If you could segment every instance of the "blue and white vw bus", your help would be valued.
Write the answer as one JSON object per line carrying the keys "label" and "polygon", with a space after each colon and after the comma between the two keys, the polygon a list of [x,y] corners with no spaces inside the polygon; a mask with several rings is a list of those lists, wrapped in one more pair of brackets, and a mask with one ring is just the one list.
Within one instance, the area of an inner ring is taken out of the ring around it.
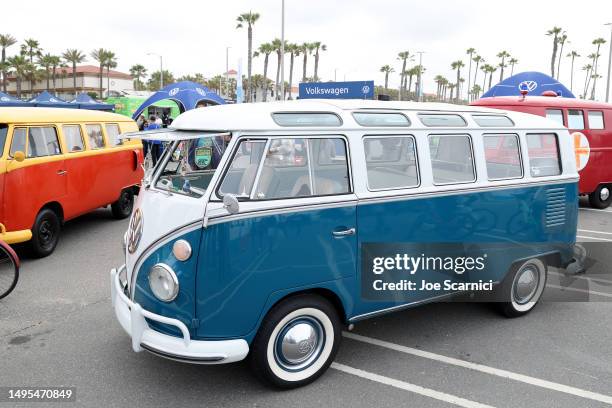
{"label": "blue and white vw bus", "polygon": [[329,367],[340,345],[343,330],[364,319],[454,295],[457,290],[414,291],[400,298],[371,299],[364,291],[363,249],[374,243],[455,243],[454,251],[466,252],[483,243],[504,245],[504,251],[486,271],[500,299],[499,308],[508,316],[521,316],[534,308],[544,290],[548,265],[576,269],[573,252],[576,236],[578,207],[577,174],[572,142],[566,129],[546,118],[515,112],[439,104],[347,100],[333,101],[308,101],[214,106],[182,113],[169,128],[145,136],[168,142],[168,148],[157,166],[145,176],[124,240],[126,263],[111,272],[112,301],[118,321],[131,338],[134,351],[145,350],[169,359],[202,364],[231,363],[248,357],[259,377],[278,387],[296,387],[313,381]]}

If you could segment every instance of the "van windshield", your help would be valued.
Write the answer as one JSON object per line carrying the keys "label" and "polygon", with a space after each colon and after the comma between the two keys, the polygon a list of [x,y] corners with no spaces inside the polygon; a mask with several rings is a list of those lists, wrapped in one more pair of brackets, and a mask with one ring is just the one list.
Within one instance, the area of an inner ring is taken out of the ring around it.
{"label": "van windshield", "polygon": [[202,197],[206,191],[231,138],[231,134],[223,136],[207,136],[196,139],[184,140],[170,146],[169,157],[155,183],[155,188],[197,198]]}
{"label": "van windshield", "polygon": [[0,124],[0,156],[2,156],[2,155],[6,141],[8,129],[8,125],[6,124]]}

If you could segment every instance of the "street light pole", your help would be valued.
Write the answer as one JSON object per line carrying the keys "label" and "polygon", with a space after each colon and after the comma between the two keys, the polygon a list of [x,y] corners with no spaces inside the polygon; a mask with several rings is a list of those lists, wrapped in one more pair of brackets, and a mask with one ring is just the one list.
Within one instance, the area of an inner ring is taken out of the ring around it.
{"label": "street light pole", "polygon": [[281,78],[280,91],[281,97],[280,95],[280,100],[285,101],[285,94],[284,71],[284,67],[285,45],[285,0],[280,0],[282,1],[281,10],[282,14],[281,25],[281,57],[280,62]]}
{"label": "street light pole", "polygon": [[163,87],[163,82],[164,84],[163,77],[163,59],[162,55],[155,53],[149,52],[151,53],[147,53],[148,56],[158,56],[160,61],[160,91]]}
{"label": "street light pole", "polygon": [[419,62],[418,83],[418,94],[417,101],[422,102],[422,94],[423,96],[422,87],[422,56],[424,52],[425,51],[417,51],[417,54],[419,54]]}
{"label": "street light pole", "polygon": [[225,74],[226,78],[226,82],[225,86],[226,90],[226,96],[229,100],[230,95],[229,94],[229,49],[232,47],[227,46],[226,49],[226,72]]}
{"label": "street light pole", "polygon": [[609,102],[611,76],[612,60],[612,23],[608,23],[604,25],[606,25],[610,27],[610,39],[609,54],[608,65],[607,80],[606,93],[606,97],[605,99],[606,103]]}

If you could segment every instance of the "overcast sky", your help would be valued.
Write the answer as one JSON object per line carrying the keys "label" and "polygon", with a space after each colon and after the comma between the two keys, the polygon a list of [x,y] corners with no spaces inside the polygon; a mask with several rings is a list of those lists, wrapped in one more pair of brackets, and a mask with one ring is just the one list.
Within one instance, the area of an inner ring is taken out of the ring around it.
{"label": "overcast sky", "polygon": [[[549,73],[552,40],[544,34],[555,25],[566,29],[570,43],[565,46],[564,54],[573,49],[585,56],[593,51],[592,40],[597,37],[610,38],[610,31],[603,23],[612,22],[612,0],[550,1],[528,0],[499,1],[493,0],[286,0],[286,40],[293,42],[321,41],[329,47],[321,56],[319,77],[333,81],[335,69],[339,80],[360,80],[373,79],[380,85],[385,77],[378,71],[383,64],[390,64],[399,72],[398,51],[425,51],[422,64],[426,67],[425,92],[435,92],[434,75],[441,74],[452,80],[455,76],[450,67],[452,61],[463,59],[467,66],[466,48],[473,47],[489,62],[499,62],[495,55],[501,50],[506,50],[520,61],[515,70],[537,70]],[[113,50],[118,56],[119,70],[126,71],[134,64],[141,63],[151,71],[158,69],[159,60],[147,52],[162,53],[165,67],[176,75],[199,72],[209,77],[225,71],[225,47],[230,45],[230,68],[236,68],[238,57],[243,59],[243,71],[246,75],[246,30],[235,30],[237,14],[251,10],[262,14],[254,29],[254,46],[280,36],[281,18],[281,0],[171,1],[145,1],[107,0],[96,2],[68,0],[52,3],[40,0],[10,1],[3,5],[0,32],[13,34],[20,41],[30,37],[39,40],[46,52],[59,53],[67,48],[79,48],[89,53],[92,49],[101,47]],[[608,42],[602,51],[600,96],[604,93],[608,51]],[[584,83],[584,73],[579,70],[587,61],[583,58],[577,61],[575,85]],[[560,78],[569,85],[569,59],[563,59]],[[254,73],[262,73],[263,65],[261,58],[254,61]],[[392,86],[400,84],[398,74],[394,72],[389,79]],[[276,58],[271,57],[270,77],[274,77]],[[301,57],[294,74],[301,78]],[[19,47],[15,46],[8,53],[16,53]]]}

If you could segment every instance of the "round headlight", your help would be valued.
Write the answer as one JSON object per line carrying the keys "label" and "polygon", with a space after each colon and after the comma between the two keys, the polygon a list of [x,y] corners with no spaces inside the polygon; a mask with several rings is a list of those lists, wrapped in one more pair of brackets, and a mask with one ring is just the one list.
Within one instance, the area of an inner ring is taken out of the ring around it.
{"label": "round headlight", "polygon": [[173,270],[168,266],[164,264],[157,264],[152,267],[149,273],[149,285],[154,295],[160,300],[166,302],[170,302],[174,300],[178,294],[179,288],[178,280]]}
{"label": "round headlight", "polygon": [[181,239],[176,241],[173,246],[173,253],[177,260],[181,261],[185,261],[189,259],[192,253],[191,245],[185,240]]}

